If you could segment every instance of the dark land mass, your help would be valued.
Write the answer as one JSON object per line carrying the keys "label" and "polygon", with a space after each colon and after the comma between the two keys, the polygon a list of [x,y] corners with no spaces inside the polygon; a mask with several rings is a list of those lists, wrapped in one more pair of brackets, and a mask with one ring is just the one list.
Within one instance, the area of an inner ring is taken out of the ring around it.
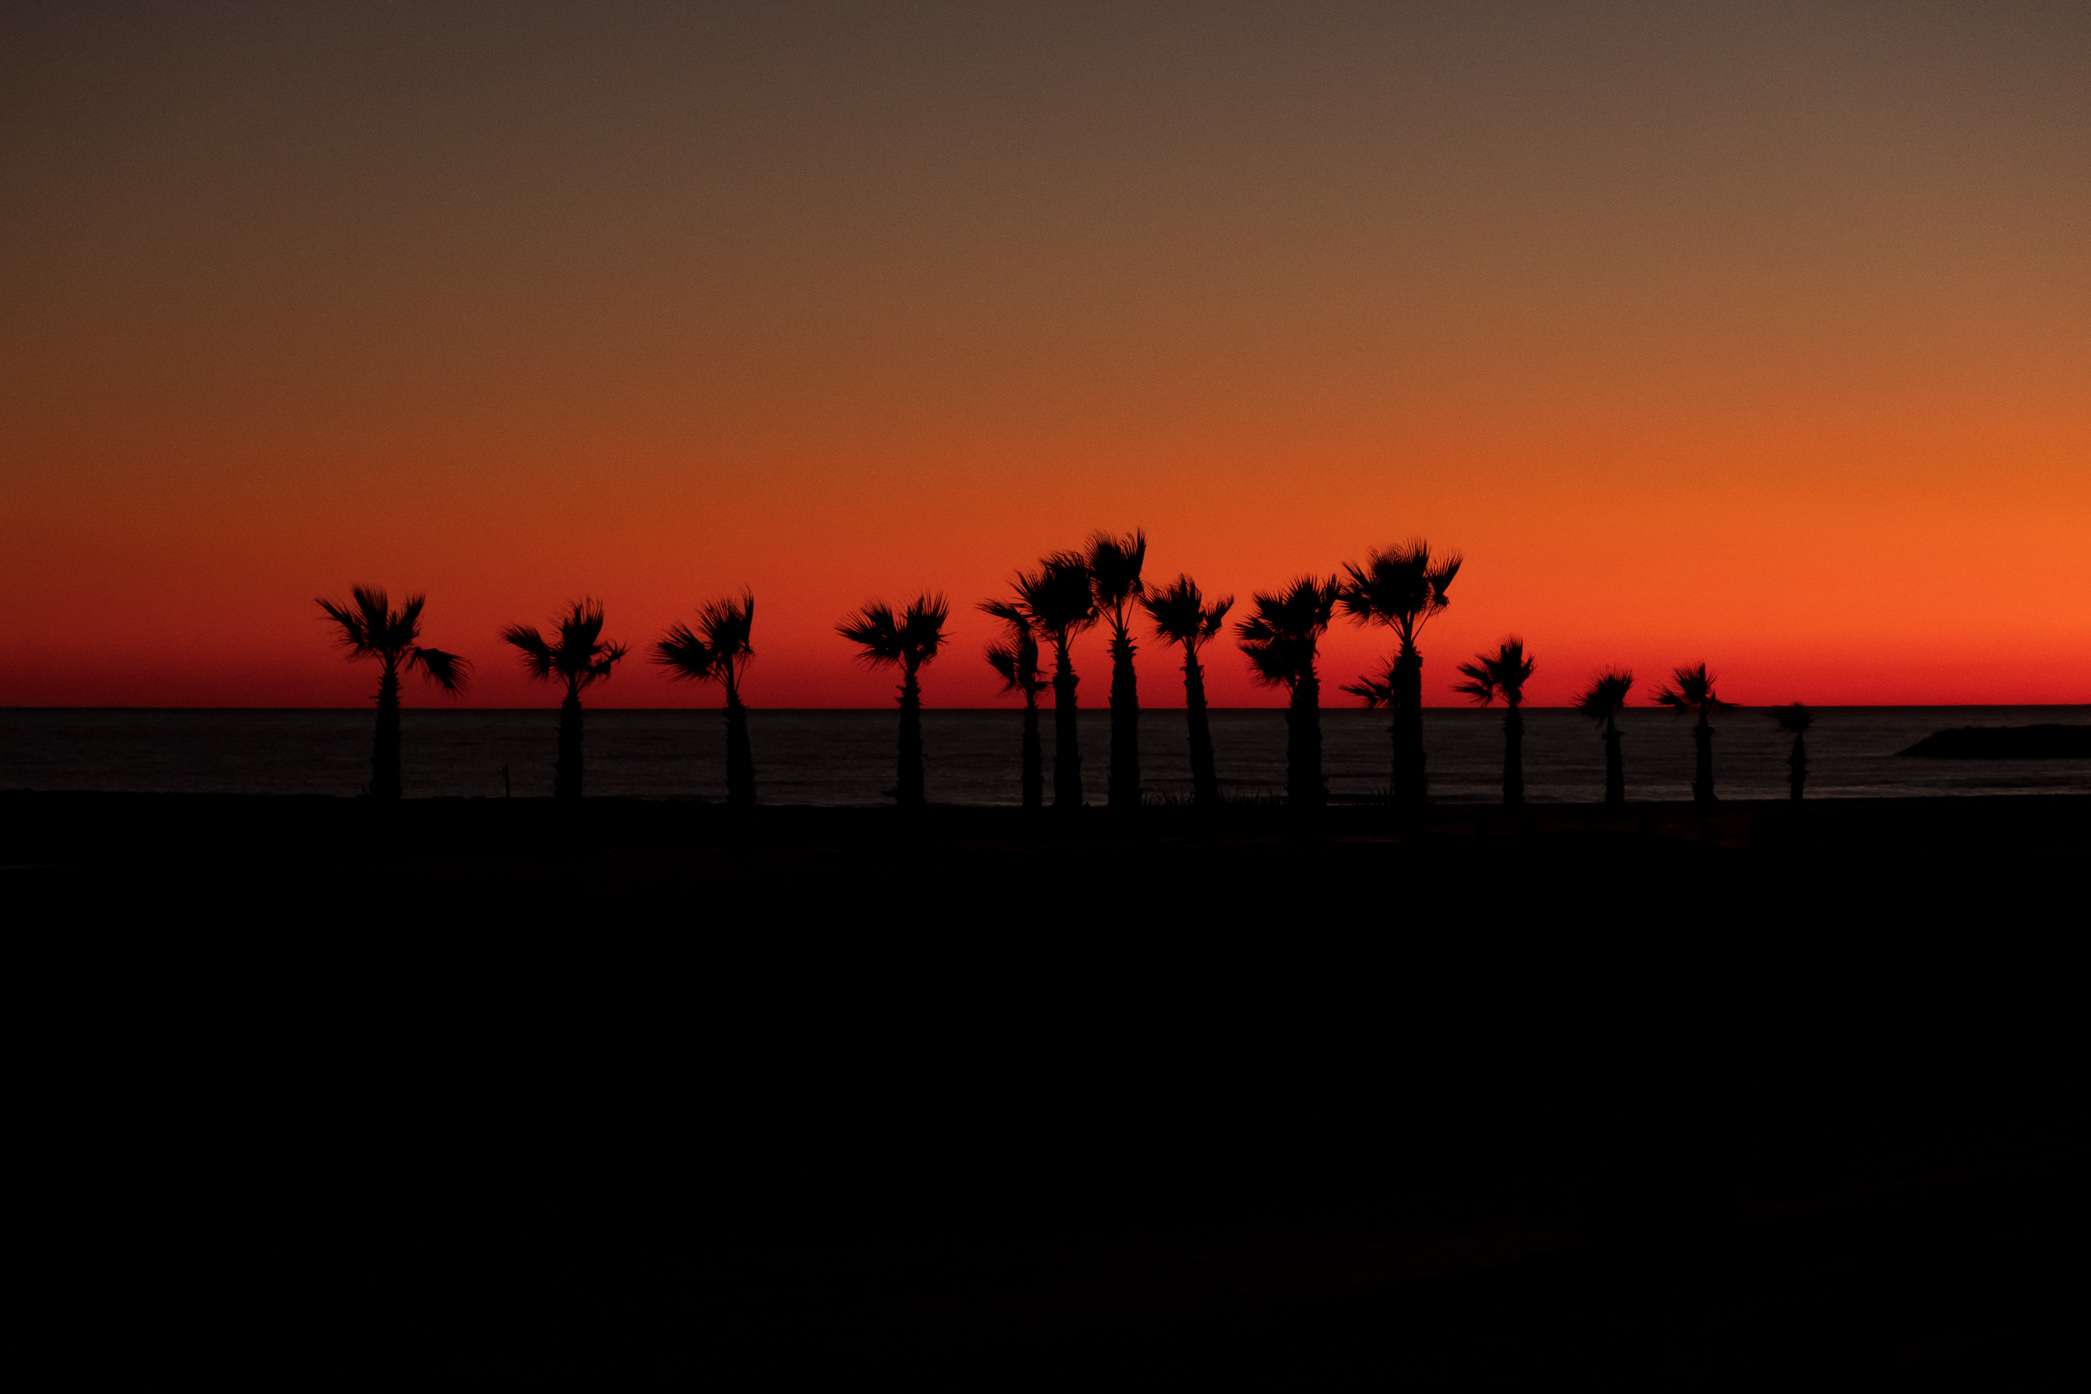
{"label": "dark land mass", "polygon": [[1014,810],[728,810],[704,804],[313,800],[0,794],[16,1043],[14,1131],[33,1297],[20,1316],[59,1347],[81,1383],[349,1388],[782,1388],[897,1375],[914,1388],[1423,1387],[1759,1388],[1793,1381],[2050,1388],[2081,1375],[2083,902],[2091,800],[2048,797],[1629,808],[1436,809],[1419,828],[1359,806],[1302,829],[1270,805],[1027,821]]}
{"label": "dark land mass", "polygon": [[2053,723],[2013,727],[1965,727],[1940,730],[1897,753],[1903,756],[1954,759],[2091,759],[2091,726]]}

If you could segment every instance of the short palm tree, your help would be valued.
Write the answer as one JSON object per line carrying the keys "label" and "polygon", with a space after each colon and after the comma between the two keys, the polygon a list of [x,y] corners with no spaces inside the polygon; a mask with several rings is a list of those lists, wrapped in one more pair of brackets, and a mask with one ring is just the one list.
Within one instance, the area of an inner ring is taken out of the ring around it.
{"label": "short palm tree", "polygon": [[1087,557],[1075,552],[1057,552],[1044,557],[1037,572],[1019,573],[1015,579],[1019,603],[1040,639],[1051,643],[1054,655],[1053,693],[1056,743],[1054,765],[1054,807],[1067,811],[1079,809],[1083,800],[1076,701],[1078,681],[1071,660],[1072,638],[1094,625],[1098,618]]}
{"label": "short palm tree", "polygon": [[1335,577],[1301,576],[1277,593],[1256,593],[1252,598],[1252,612],[1236,624],[1237,639],[1259,683],[1288,688],[1287,795],[1289,805],[1300,812],[1318,808],[1327,800],[1322,768],[1316,660],[1319,640],[1332,619],[1340,591]]}
{"label": "short palm tree", "polygon": [[1112,675],[1110,692],[1111,740],[1107,792],[1107,806],[1117,810],[1137,809],[1141,799],[1138,741],[1139,706],[1131,624],[1144,590],[1142,575],[1147,547],[1144,531],[1137,529],[1123,537],[1100,532],[1091,537],[1087,557],[1097,610],[1109,628]]}
{"label": "short palm tree", "polygon": [[399,676],[402,668],[417,669],[427,681],[455,696],[468,682],[470,663],[454,653],[417,644],[425,596],[409,595],[399,609],[391,609],[386,590],[355,585],[348,606],[320,597],[316,602],[337,629],[336,637],[352,659],[377,658],[382,666],[377,698],[370,795],[379,799],[398,799],[401,793]]}
{"label": "short palm tree", "polygon": [[1692,788],[1694,801],[1703,806],[1714,801],[1711,716],[1715,711],[1732,708],[1733,704],[1720,700],[1716,691],[1716,680],[1703,661],[1692,667],[1678,667],[1673,672],[1673,682],[1658,691],[1655,700],[1680,714],[1691,713],[1697,715],[1694,730],[1695,756],[1695,774]]}
{"label": "short palm tree", "polygon": [[837,624],[837,632],[860,648],[862,660],[875,667],[898,667],[903,677],[899,692],[900,721],[896,801],[904,808],[919,808],[926,803],[918,670],[936,657],[943,645],[949,606],[945,596],[923,593],[897,613],[885,602],[872,602]]}
{"label": "short palm tree", "polygon": [[709,602],[699,608],[696,627],[675,623],[655,645],[654,661],[670,670],[671,676],[679,680],[717,681],[723,689],[727,734],[727,769],[728,805],[743,809],[755,804],[755,783],[746,709],[742,697],[742,684],[748,664],[755,655],[750,641],[755,603],[751,592],[744,591],[740,598],[729,597]]}
{"label": "short palm tree", "polygon": [[1523,689],[1536,667],[1519,637],[1505,638],[1494,652],[1482,652],[1472,661],[1458,666],[1464,680],[1454,687],[1480,705],[1491,705],[1500,699],[1505,708],[1505,749],[1502,785],[1504,806],[1517,809],[1523,803],[1522,752],[1522,713]]}
{"label": "short palm tree", "polygon": [[[1395,804],[1415,810],[1421,806],[1426,791],[1421,726],[1421,656],[1416,642],[1425,625],[1448,606],[1448,589],[1463,564],[1457,553],[1434,557],[1427,541],[1418,539],[1390,548],[1372,550],[1363,564],[1346,564],[1347,579],[1342,588],[1342,607],[1356,622],[1382,624],[1395,631],[1398,649],[1382,680],[1394,716],[1391,731],[1393,749],[1391,790]],[[1360,686],[1370,687],[1373,680],[1361,680]]]}
{"label": "short palm tree", "polygon": [[980,603],[980,610],[1004,622],[1006,637],[987,646],[986,660],[1003,680],[1003,692],[1020,691],[1025,701],[1021,761],[1022,805],[1029,812],[1043,807],[1043,781],[1038,696],[1046,685],[1040,675],[1037,635],[1027,613],[1019,600],[993,600]]}
{"label": "short palm tree", "polygon": [[1161,590],[1148,592],[1140,598],[1159,638],[1181,646],[1185,657],[1183,667],[1194,800],[1199,807],[1215,807],[1219,797],[1203,670],[1198,658],[1198,648],[1218,634],[1234,600],[1230,595],[1208,604],[1196,582],[1182,574]]}
{"label": "short palm tree", "polygon": [[548,638],[535,627],[516,623],[502,632],[502,640],[521,650],[525,671],[534,678],[561,682],[565,689],[560,716],[554,794],[561,801],[581,798],[583,783],[581,691],[608,678],[626,653],[626,645],[601,641],[605,613],[599,603],[587,599],[575,601],[556,621],[556,638]]}
{"label": "short palm tree", "polygon": [[1797,701],[1771,712],[1781,730],[1793,736],[1793,744],[1788,763],[1790,772],[1789,787],[1791,801],[1802,801],[1808,765],[1805,743],[1805,732],[1811,727],[1814,718],[1812,711],[1803,704]]}
{"label": "short palm tree", "polygon": [[1623,807],[1625,802],[1620,733],[1617,720],[1634,682],[1633,672],[1625,670],[1607,670],[1595,678],[1588,689],[1576,698],[1576,710],[1600,723],[1605,751],[1605,806],[1616,810]]}

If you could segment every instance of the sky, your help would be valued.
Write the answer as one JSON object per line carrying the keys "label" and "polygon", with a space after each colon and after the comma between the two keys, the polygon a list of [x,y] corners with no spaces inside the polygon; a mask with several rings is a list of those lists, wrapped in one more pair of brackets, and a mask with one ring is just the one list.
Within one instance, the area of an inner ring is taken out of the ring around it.
{"label": "sky", "polygon": [[[2074,0],[1836,3],[1053,4],[95,4],[11,4],[0,34],[0,583],[9,597],[0,705],[356,705],[375,678],[332,648],[313,600],[362,582],[429,594],[424,640],[477,660],[474,705],[548,704],[495,634],[593,595],[636,654],[590,701],[632,707],[714,702],[643,661],[654,637],[704,600],[750,587],[758,599],[752,705],[865,707],[891,700],[893,677],[858,665],[832,625],[863,601],[940,589],[955,602],[950,647],[923,679],[930,705],[1001,703],[975,601],[1005,592],[1011,572],[1100,529],[1147,529],[1150,573],[1245,597],[1415,535],[1467,556],[1448,610],[1424,634],[1426,701],[1451,703],[1455,663],[1513,633],[1537,655],[1530,702],[1562,703],[1606,663],[1655,677],[1703,658],[1743,703],[2091,702],[2091,7]],[[1340,622],[1322,648],[1331,686],[1378,665],[1387,637]],[[1224,640],[1207,650],[1215,703],[1275,703]],[[1142,645],[1143,700],[1181,702],[1176,654]],[[1104,703],[1108,665],[1100,633],[1076,645],[1085,703]]]}

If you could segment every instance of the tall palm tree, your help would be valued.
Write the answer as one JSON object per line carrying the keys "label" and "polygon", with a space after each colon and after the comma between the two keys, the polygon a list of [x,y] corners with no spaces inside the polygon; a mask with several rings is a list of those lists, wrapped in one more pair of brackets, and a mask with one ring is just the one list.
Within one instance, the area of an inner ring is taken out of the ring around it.
{"label": "tall palm tree", "polygon": [[1474,660],[1458,666],[1464,680],[1454,688],[1481,705],[1492,705],[1500,698],[1505,708],[1505,748],[1502,787],[1504,806],[1517,809],[1523,803],[1522,750],[1522,713],[1523,687],[1534,671],[1534,660],[1526,653],[1521,638],[1513,636],[1503,640],[1495,651],[1478,654]]}
{"label": "tall palm tree", "polygon": [[1327,800],[1322,768],[1316,660],[1319,640],[1331,621],[1340,592],[1336,577],[1301,576],[1277,593],[1256,593],[1252,598],[1253,613],[1236,623],[1237,640],[1259,682],[1288,688],[1287,795],[1289,805],[1300,812],[1318,808]]}
{"label": "tall palm tree", "polygon": [[500,637],[521,651],[525,671],[534,678],[562,682],[566,691],[561,705],[554,793],[559,800],[580,799],[583,783],[581,691],[608,678],[627,652],[626,645],[601,641],[605,615],[600,603],[586,599],[574,601],[556,621],[556,638],[549,639],[534,626],[511,624]]}
{"label": "tall palm tree", "polygon": [[1025,701],[1022,746],[1022,803],[1026,811],[1035,811],[1043,807],[1043,781],[1038,696],[1046,685],[1039,673],[1038,639],[1028,614],[1019,600],[993,600],[981,602],[979,609],[1005,623],[1006,638],[987,646],[986,661],[1003,679],[1003,691],[1021,691]]}
{"label": "tall palm tree", "polygon": [[1805,732],[1811,727],[1814,718],[1812,711],[1797,700],[1787,706],[1775,709],[1772,714],[1781,730],[1793,736],[1793,744],[1788,763],[1790,772],[1789,787],[1791,801],[1802,801],[1808,765],[1805,743]]}
{"label": "tall palm tree", "polygon": [[1697,715],[1694,730],[1695,755],[1694,801],[1703,806],[1714,801],[1711,716],[1715,711],[1732,708],[1733,704],[1720,700],[1716,691],[1716,680],[1703,661],[1692,667],[1679,667],[1673,670],[1673,682],[1658,691],[1655,700],[1680,714],[1691,713]]}
{"label": "tall palm tree", "polygon": [[319,597],[316,602],[337,629],[336,637],[352,660],[375,656],[382,664],[377,695],[370,795],[379,799],[398,799],[401,793],[400,760],[399,674],[403,667],[417,669],[425,679],[454,696],[468,683],[470,663],[457,654],[417,644],[425,596],[409,595],[399,609],[392,609],[384,589],[355,585],[350,606]]}
{"label": "tall palm tree", "polygon": [[942,648],[950,608],[944,595],[924,593],[909,602],[898,614],[885,602],[872,602],[837,624],[837,632],[860,647],[862,659],[872,666],[899,666],[903,677],[899,693],[900,721],[896,801],[904,808],[919,808],[926,802],[921,731],[919,669],[934,659]]}
{"label": "tall palm tree", "polygon": [[1078,810],[1083,803],[1076,702],[1077,679],[1070,656],[1072,638],[1095,624],[1098,618],[1087,557],[1079,553],[1062,551],[1043,557],[1038,572],[1020,573],[1014,578],[1019,602],[1040,638],[1051,643],[1054,655],[1053,693],[1056,741],[1054,767],[1054,807],[1068,811]]}
{"label": "tall palm tree", "polygon": [[1148,544],[1143,530],[1137,529],[1123,537],[1100,532],[1091,537],[1087,557],[1097,610],[1109,627],[1112,676],[1110,693],[1111,741],[1106,804],[1116,810],[1137,809],[1141,799],[1138,741],[1139,708],[1134,657],[1136,646],[1130,630],[1135,610],[1144,593],[1142,573]]}
{"label": "tall palm tree", "polygon": [[1382,623],[1394,631],[1399,646],[1383,680],[1394,715],[1392,726],[1392,796],[1397,806],[1420,809],[1425,793],[1424,758],[1421,730],[1421,659],[1417,638],[1429,621],[1448,606],[1448,589],[1463,564],[1458,553],[1434,557],[1427,541],[1415,539],[1395,547],[1371,550],[1363,564],[1346,564],[1348,579],[1342,589],[1342,607],[1358,624]]}
{"label": "tall palm tree", "polygon": [[750,641],[755,603],[751,592],[745,590],[740,598],[727,597],[702,604],[695,628],[682,623],[673,624],[656,644],[653,658],[678,680],[717,681],[723,688],[727,731],[727,778],[729,807],[746,808],[755,804],[755,782],[746,710],[742,697],[742,684],[748,664],[755,655]]}
{"label": "tall palm tree", "polygon": [[1604,803],[1610,809],[1623,808],[1625,802],[1620,733],[1617,720],[1635,680],[1631,670],[1607,670],[1595,678],[1588,689],[1576,698],[1576,710],[1601,724],[1606,763]]}
{"label": "tall palm tree", "polygon": [[1203,670],[1198,658],[1198,648],[1218,634],[1234,601],[1231,595],[1207,604],[1196,582],[1182,573],[1164,588],[1144,594],[1141,600],[1159,638],[1180,645],[1185,656],[1183,664],[1194,802],[1204,808],[1216,807],[1219,797]]}

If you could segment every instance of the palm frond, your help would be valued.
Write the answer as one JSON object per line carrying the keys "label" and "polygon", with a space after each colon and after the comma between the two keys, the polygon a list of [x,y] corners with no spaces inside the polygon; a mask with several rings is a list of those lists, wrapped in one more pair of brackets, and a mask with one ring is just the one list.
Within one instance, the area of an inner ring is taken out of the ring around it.
{"label": "palm frond", "polygon": [[1481,705],[1492,704],[1499,696],[1510,708],[1522,705],[1524,686],[1535,670],[1534,661],[1525,651],[1522,639],[1513,635],[1500,642],[1496,650],[1477,655],[1474,661],[1459,665],[1458,671],[1469,680],[1455,686],[1455,690],[1464,693]]}
{"label": "palm frond", "polygon": [[943,593],[922,592],[906,606],[900,618],[899,633],[907,652],[913,655],[918,666],[932,662],[941,650],[945,641],[944,629],[949,619],[949,600]]}
{"label": "palm frond", "polygon": [[1467,680],[1454,684],[1454,690],[1469,696],[1475,703],[1485,705],[1492,704],[1497,696],[1498,686],[1494,672],[1484,656],[1480,660],[1458,664],[1458,671]]}
{"label": "palm frond", "polygon": [[1457,553],[1434,559],[1427,541],[1419,538],[1392,547],[1371,549],[1363,563],[1346,563],[1342,602],[1345,613],[1359,623],[1379,623],[1395,629],[1409,643],[1429,619],[1450,604],[1447,593],[1463,562]]}
{"label": "palm frond", "polygon": [[1329,626],[1340,591],[1336,578],[1306,575],[1296,578],[1279,592],[1254,594],[1251,613],[1236,623],[1237,641],[1259,682],[1292,685],[1313,674],[1319,639]]}
{"label": "palm frond", "polygon": [[716,656],[706,641],[686,624],[678,622],[671,625],[662,638],[656,642],[652,658],[654,662],[669,669],[673,678],[680,680],[709,681],[716,676],[718,665]]}
{"label": "palm frond", "polygon": [[843,638],[859,646],[861,661],[873,666],[891,665],[900,661],[903,647],[898,624],[891,606],[883,602],[870,602],[837,623],[836,630]]}
{"label": "palm frond", "polygon": [[400,609],[388,615],[386,628],[387,646],[394,652],[404,652],[418,639],[420,632],[420,617],[425,605],[426,595],[416,594],[407,597]]}
{"label": "palm frond", "polygon": [[1218,634],[1233,603],[1231,595],[1208,604],[1195,580],[1181,573],[1174,580],[1157,590],[1146,590],[1139,599],[1159,638],[1193,648]]}
{"label": "palm frond", "polygon": [[1120,536],[1098,531],[1089,540],[1086,558],[1096,602],[1100,609],[1122,613],[1129,602],[1143,594],[1142,572],[1148,545],[1144,530],[1136,528],[1132,533]]}
{"label": "palm frond", "polygon": [[1712,712],[1729,709],[1735,705],[1719,698],[1716,689],[1716,678],[1702,661],[1693,667],[1680,666],[1674,669],[1672,682],[1658,691],[1655,696],[1657,703],[1682,713]]}
{"label": "palm frond", "polygon": [[434,648],[416,646],[408,650],[408,664],[419,668],[425,678],[447,693],[454,695],[462,691],[469,681],[471,665],[469,661],[458,654]]}
{"label": "palm frond", "polygon": [[515,624],[506,628],[501,635],[502,640],[521,651],[526,672],[533,678],[544,679],[553,675],[556,659],[552,646],[535,626]]}
{"label": "palm frond", "polygon": [[1020,605],[1043,634],[1062,640],[1096,624],[1098,616],[1088,561],[1081,553],[1062,551],[1044,557],[1037,572],[1017,574],[1015,582]]}
{"label": "palm frond", "polygon": [[352,595],[362,619],[365,632],[370,636],[373,647],[377,646],[389,630],[391,615],[387,593],[382,587],[352,586]]}
{"label": "palm frond", "polygon": [[1589,687],[1575,699],[1575,709],[1587,717],[1602,723],[1615,717],[1624,707],[1634,682],[1634,676],[1630,670],[1616,670],[1608,669],[1593,679]]}
{"label": "palm frond", "polygon": [[354,658],[365,656],[376,651],[371,642],[371,635],[364,617],[360,612],[320,596],[315,602],[337,628],[336,641],[349,650],[349,657]]}
{"label": "palm frond", "polygon": [[1389,708],[1394,706],[1397,695],[1397,688],[1394,664],[1390,661],[1379,676],[1363,675],[1355,682],[1343,685],[1342,691],[1362,698],[1368,709]]}

